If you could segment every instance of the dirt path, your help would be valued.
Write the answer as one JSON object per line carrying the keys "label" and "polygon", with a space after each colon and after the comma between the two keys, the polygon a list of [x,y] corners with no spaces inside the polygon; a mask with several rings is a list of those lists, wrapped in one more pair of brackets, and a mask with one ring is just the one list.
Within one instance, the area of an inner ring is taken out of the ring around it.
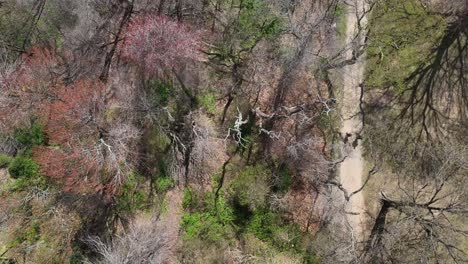
{"label": "dirt path", "polygon": [[[355,64],[345,67],[344,72],[344,85],[342,99],[341,115],[343,120],[341,132],[344,138],[348,134],[349,155],[341,165],[339,174],[341,183],[344,189],[349,193],[356,191],[361,187],[363,180],[363,172],[364,162],[362,154],[361,140],[356,138],[362,128],[362,118],[359,109],[361,90],[359,86],[363,79],[364,67],[364,61],[360,59]],[[363,237],[364,216],[365,204],[363,194],[361,191],[352,196],[346,206],[346,211],[354,213],[347,215],[349,224],[353,231],[354,237],[360,242]],[[347,44],[354,37],[357,31],[356,27],[357,23],[356,9],[350,5],[347,15]],[[359,11],[363,10],[364,0],[357,0],[352,4],[356,3]],[[352,56],[351,48],[347,53],[347,58]],[[359,143],[353,147],[353,142]]]}
{"label": "dirt path", "polygon": [[168,191],[165,198],[167,202],[167,212],[164,213],[161,220],[165,229],[165,233],[167,234],[168,238],[168,243],[169,255],[164,263],[177,263],[177,251],[180,246],[179,236],[180,228],[180,223],[183,212],[182,211],[182,192],[179,188],[175,188]]}

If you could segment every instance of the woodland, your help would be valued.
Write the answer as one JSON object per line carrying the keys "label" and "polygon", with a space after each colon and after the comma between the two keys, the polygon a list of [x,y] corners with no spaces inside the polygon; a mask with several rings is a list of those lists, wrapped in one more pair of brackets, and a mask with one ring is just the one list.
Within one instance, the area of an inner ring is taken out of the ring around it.
{"label": "woodland", "polygon": [[270,263],[274,264],[397,263],[468,263],[468,0],[14,0],[0,0],[0,264],[45,264]]}

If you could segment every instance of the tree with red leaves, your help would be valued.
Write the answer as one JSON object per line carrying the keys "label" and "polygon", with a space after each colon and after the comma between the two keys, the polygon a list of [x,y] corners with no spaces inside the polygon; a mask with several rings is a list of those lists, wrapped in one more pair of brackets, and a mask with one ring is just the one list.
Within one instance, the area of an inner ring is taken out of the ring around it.
{"label": "tree with red leaves", "polygon": [[[111,192],[116,191],[123,182],[126,174],[132,169],[130,156],[132,143],[138,138],[139,132],[135,127],[121,122],[107,122],[106,115],[108,108],[105,98],[105,86],[101,81],[81,80],[73,85],[67,87],[58,92],[56,100],[41,107],[41,119],[44,125],[45,132],[49,137],[49,143],[53,145],[60,145],[59,149],[50,147],[37,149],[34,153],[38,160],[42,165],[42,172],[52,178],[63,178],[65,187],[77,191],[81,189],[80,185],[89,186],[95,188],[99,182],[110,184],[106,188]],[[103,174],[108,178],[102,178]],[[58,170],[60,166],[64,167]]]}
{"label": "tree with red leaves", "polygon": [[106,123],[104,116],[106,105],[104,98],[104,86],[100,81],[80,80],[74,84],[64,88],[57,92],[56,99],[49,103],[41,106],[41,119],[45,126],[45,131],[49,138],[52,144],[58,144],[63,145],[72,142],[75,144],[87,143],[90,139],[98,139],[105,129]]}
{"label": "tree with red leaves", "polygon": [[140,132],[126,119],[108,120],[107,116],[110,104],[106,99],[106,85],[100,81],[84,79],[79,80],[72,84],[67,85],[63,82],[58,70],[61,64],[60,58],[52,51],[42,48],[34,48],[27,56],[23,57],[22,64],[1,80],[0,101],[0,135],[7,135],[19,128],[29,127],[33,122],[40,122],[44,128],[48,146],[41,146],[33,148],[33,157],[41,166],[41,170],[44,175],[61,183],[66,191],[80,192],[95,191],[105,189],[108,194],[112,194],[118,191],[126,176],[132,169],[132,150]]}
{"label": "tree with red leaves", "polygon": [[159,16],[145,15],[136,18],[131,21],[126,29],[123,41],[120,48],[122,58],[141,66],[147,74],[154,75],[162,72],[162,70],[176,68],[181,62],[189,60],[201,60],[201,33],[191,30],[189,26],[172,20],[165,16]]}
{"label": "tree with red leaves", "polygon": [[87,157],[80,148],[63,148],[40,146],[33,149],[34,160],[40,164],[41,164],[41,173],[46,176],[57,181],[57,183],[61,184],[64,191],[70,192],[83,193],[90,191],[90,190],[97,191],[101,190],[103,186],[100,181],[99,177],[96,177],[97,165],[95,161]]}
{"label": "tree with red leaves", "polygon": [[38,106],[54,97],[55,92],[63,88],[63,84],[58,77],[58,69],[62,63],[61,59],[57,56],[55,52],[42,47],[33,47],[31,51],[23,56],[22,63],[16,67],[14,71],[8,73],[0,79],[0,133],[8,133],[19,127],[26,126],[30,123],[31,119],[37,114]]}

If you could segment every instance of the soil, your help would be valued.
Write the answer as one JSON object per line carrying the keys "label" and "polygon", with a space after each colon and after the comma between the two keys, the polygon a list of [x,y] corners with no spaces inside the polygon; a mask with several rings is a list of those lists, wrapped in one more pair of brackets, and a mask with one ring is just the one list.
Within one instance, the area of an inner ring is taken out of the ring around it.
{"label": "soil", "polygon": [[183,192],[178,188],[174,188],[174,189],[167,191],[165,199],[167,202],[167,212],[163,215],[161,220],[168,236],[168,243],[169,255],[165,263],[177,263],[177,253],[180,246],[179,234],[180,230],[180,224],[183,212],[182,211],[182,200]]}
{"label": "soil", "polygon": [[[343,99],[343,103],[341,107],[342,126],[340,131],[343,137],[349,136],[348,144],[350,150],[347,158],[341,163],[339,176],[343,187],[348,193],[352,193],[360,188],[363,182],[363,174],[364,162],[362,154],[362,141],[360,138],[360,133],[362,129],[362,118],[360,112],[360,106],[361,91],[360,84],[362,83],[364,71],[364,59],[361,57],[355,64],[345,67],[344,72]],[[359,192],[351,196],[350,200],[346,203],[347,218],[349,225],[352,229],[353,235],[358,241],[362,240],[363,236],[365,217],[365,204],[363,192]],[[364,0],[356,0],[357,9],[350,6],[347,15],[347,44],[353,39],[357,31],[357,21],[356,10],[363,10]],[[348,58],[352,56],[352,49],[348,49],[346,56]]]}

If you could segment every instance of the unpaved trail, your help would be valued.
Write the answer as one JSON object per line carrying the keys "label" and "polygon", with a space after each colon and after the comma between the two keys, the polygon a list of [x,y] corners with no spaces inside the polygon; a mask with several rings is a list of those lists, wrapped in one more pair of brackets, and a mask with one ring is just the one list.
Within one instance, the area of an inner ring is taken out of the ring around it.
{"label": "unpaved trail", "polygon": [[[344,189],[350,194],[361,187],[363,180],[363,175],[364,161],[362,155],[362,151],[361,140],[356,139],[357,135],[362,131],[362,118],[360,112],[360,99],[361,91],[360,84],[362,83],[364,71],[364,61],[362,57],[354,64],[344,68],[344,81],[342,98],[341,115],[343,120],[341,130],[342,137],[346,137],[346,134],[351,135],[348,139],[348,146],[350,150],[347,158],[341,164],[339,172],[340,181]],[[362,191],[351,196],[350,200],[346,205],[346,211],[352,214],[347,214],[347,220],[357,241],[362,241],[364,228],[365,206],[364,197]],[[357,20],[356,12],[362,12],[364,5],[364,0],[355,0],[351,5],[356,5],[357,9],[352,6],[348,6],[347,19],[347,43],[351,42],[357,32]],[[352,49],[348,49],[346,56],[348,58],[352,57]],[[352,146],[352,142],[358,142],[357,146]],[[361,25],[366,22],[361,20]]]}
{"label": "unpaved trail", "polygon": [[180,224],[183,212],[182,211],[182,192],[179,188],[175,188],[168,191],[166,194],[165,200],[167,201],[167,212],[164,213],[161,220],[165,229],[165,233],[167,234],[168,238],[168,245],[166,245],[169,250],[168,256],[164,263],[177,263],[177,252],[180,246],[179,236],[180,228]]}

